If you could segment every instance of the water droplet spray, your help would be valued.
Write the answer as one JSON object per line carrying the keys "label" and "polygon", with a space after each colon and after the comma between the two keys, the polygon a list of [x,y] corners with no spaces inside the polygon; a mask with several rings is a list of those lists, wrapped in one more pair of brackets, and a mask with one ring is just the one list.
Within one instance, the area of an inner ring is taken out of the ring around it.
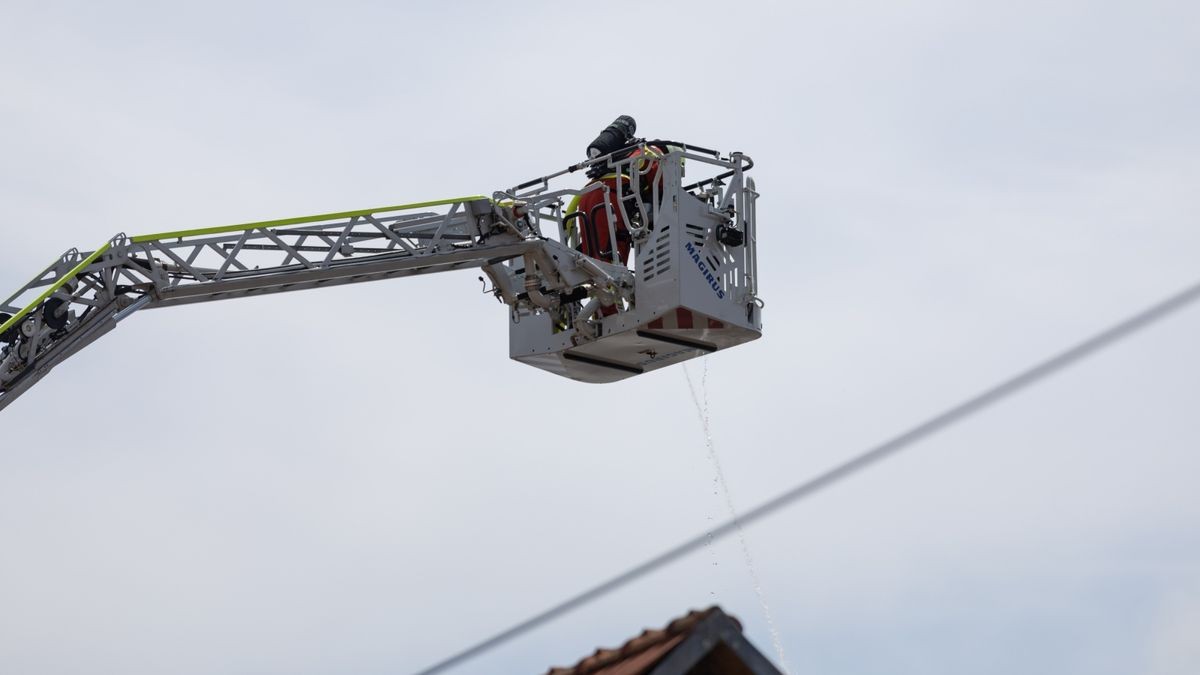
{"label": "water droplet spray", "polygon": [[[775,651],[778,657],[781,670],[787,675],[789,670],[778,630],[774,622],[740,522],[721,464],[714,445],[710,429],[707,387],[707,356],[703,360],[703,370],[701,381],[701,397],[697,396],[696,390],[687,363],[682,365],[691,396],[701,423],[706,446],[706,452],[716,474],[714,480],[719,486],[730,517],[737,523],[736,531],[745,562],[752,581],[753,589],[761,607]],[[712,536],[709,532],[708,545],[712,540]]]}

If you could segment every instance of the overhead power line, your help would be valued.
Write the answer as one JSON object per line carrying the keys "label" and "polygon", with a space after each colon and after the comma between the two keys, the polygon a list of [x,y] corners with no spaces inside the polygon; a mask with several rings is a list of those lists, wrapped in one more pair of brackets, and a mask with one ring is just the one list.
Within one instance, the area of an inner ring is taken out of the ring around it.
{"label": "overhead power line", "polygon": [[417,675],[433,675],[441,673],[618,589],[715,541],[837,483],[1002,400],[1026,389],[1070,366],[1130,336],[1151,324],[1186,307],[1200,298],[1200,282],[1189,287],[1117,323],[1071,347],[1023,371],[936,415],[900,434],[788,490],[733,519],[728,520],[709,531],[691,538],[644,562],[417,673]]}

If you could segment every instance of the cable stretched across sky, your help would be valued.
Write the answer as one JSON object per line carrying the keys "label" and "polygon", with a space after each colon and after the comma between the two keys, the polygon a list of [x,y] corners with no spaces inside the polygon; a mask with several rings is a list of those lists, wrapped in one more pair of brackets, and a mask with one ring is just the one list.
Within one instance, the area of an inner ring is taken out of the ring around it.
{"label": "cable stretched across sky", "polygon": [[693,537],[642,563],[421,671],[415,675],[433,675],[444,672],[628,584],[705,546],[709,542],[735,534],[739,529],[771,515],[880,462],[956,423],[1000,401],[1026,389],[1078,362],[1134,334],[1151,324],[1189,306],[1200,298],[1200,281],[1189,287],[998,383],[946,410],[745,512],[738,518],[728,520],[709,531]]}

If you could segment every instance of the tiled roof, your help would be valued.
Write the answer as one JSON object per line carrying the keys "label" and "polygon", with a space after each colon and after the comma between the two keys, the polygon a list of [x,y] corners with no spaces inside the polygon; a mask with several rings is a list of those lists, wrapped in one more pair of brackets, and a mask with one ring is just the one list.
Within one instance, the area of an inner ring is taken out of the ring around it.
{"label": "tiled roof", "polygon": [[[662,629],[648,629],[619,647],[611,649],[600,649],[571,667],[550,669],[546,675],[643,675],[649,672],[673,649],[686,639],[693,629],[706,619],[716,614],[724,614],[719,607],[714,606],[704,610],[695,610],[683,617],[674,620]],[[729,617],[740,631],[741,625],[735,618]]]}

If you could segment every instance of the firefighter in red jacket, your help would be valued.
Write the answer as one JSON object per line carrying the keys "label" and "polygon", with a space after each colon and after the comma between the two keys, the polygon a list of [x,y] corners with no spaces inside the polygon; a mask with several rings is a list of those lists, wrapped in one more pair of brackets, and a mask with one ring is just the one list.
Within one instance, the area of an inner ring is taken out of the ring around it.
{"label": "firefighter in red jacket", "polygon": [[[637,200],[648,200],[658,175],[659,157],[666,153],[666,148],[653,145],[633,147],[636,122],[630,116],[620,116],[588,146],[589,159],[616,152],[612,159],[617,161],[641,156],[646,158],[632,165],[639,175],[639,195],[633,192],[630,175],[614,173],[604,165],[596,165],[588,175],[591,180],[584,189],[600,184],[609,189],[594,188],[575,198],[568,208],[568,215],[577,214],[573,222],[579,222],[580,249],[584,254],[609,262],[619,262],[628,266],[631,244],[628,221],[638,209]],[[615,237],[618,257],[614,260],[612,246]],[[607,206],[604,199],[607,191]]]}

